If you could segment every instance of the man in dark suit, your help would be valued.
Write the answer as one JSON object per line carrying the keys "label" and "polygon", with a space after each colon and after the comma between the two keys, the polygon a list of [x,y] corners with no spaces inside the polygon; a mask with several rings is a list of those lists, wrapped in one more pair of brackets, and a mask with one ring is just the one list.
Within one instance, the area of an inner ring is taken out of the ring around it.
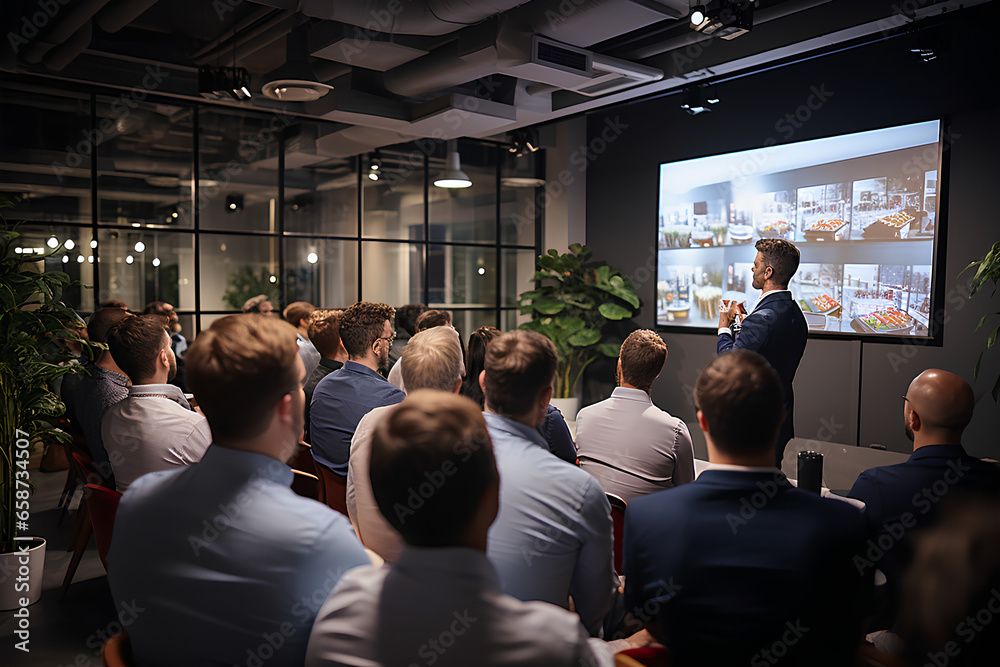
{"label": "man in dark suit", "polygon": [[792,384],[806,344],[807,326],[801,310],[788,289],[789,282],[799,265],[799,251],[793,244],[783,239],[759,239],[755,246],[758,251],[751,269],[753,275],[752,286],[763,292],[754,310],[742,321],[742,328],[737,335],[731,328],[740,307],[735,304],[727,311],[720,311],[719,334],[717,348],[718,354],[737,349],[752,350],[762,355],[777,372],[781,380],[786,417],[777,436],[774,455],[776,465],[780,468],[785,446],[794,435],[794,398]]}
{"label": "man in dark suit", "polygon": [[1000,471],[996,466],[968,455],[961,444],[962,434],[972,418],[975,399],[971,386],[958,375],[940,369],[929,369],[917,376],[910,384],[904,398],[904,431],[913,443],[913,453],[906,462],[869,469],[861,474],[848,495],[866,503],[865,514],[871,538],[863,566],[882,569],[888,581],[890,603],[885,617],[888,621],[894,616],[901,566],[901,549],[912,528],[927,526],[941,502],[969,493],[1000,489]]}
{"label": "man in dark suit", "polygon": [[700,374],[694,392],[698,422],[705,435],[711,467],[690,483],[632,500],[626,513],[624,536],[625,605],[670,650],[671,664],[730,665],[847,665],[859,639],[860,620],[868,595],[868,582],[857,570],[852,559],[862,550],[865,535],[863,514],[852,505],[794,488],[772,463],[773,443],[783,415],[778,373],[759,354],[745,350],[719,355]]}

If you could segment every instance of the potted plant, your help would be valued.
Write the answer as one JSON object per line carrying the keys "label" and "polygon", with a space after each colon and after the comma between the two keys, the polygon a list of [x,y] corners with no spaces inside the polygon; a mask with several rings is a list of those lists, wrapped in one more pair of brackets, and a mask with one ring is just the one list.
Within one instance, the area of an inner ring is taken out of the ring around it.
{"label": "potted plant", "polygon": [[568,252],[560,255],[554,248],[538,258],[538,265],[533,277],[537,288],[520,294],[518,303],[522,314],[529,314],[533,318],[519,327],[543,334],[554,343],[559,356],[553,401],[571,398],[571,404],[561,409],[569,420],[574,420],[580,402],[575,393],[578,382],[585,369],[598,357],[618,358],[621,341],[612,339],[604,330],[607,323],[633,317],[639,310],[640,302],[630,281],[605,262],[592,259],[592,250],[580,244],[571,244]]}
{"label": "potted plant", "polygon": [[[33,445],[38,442],[54,443],[66,441],[70,438],[56,427],[55,421],[66,407],[49,388],[54,378],[80,370],[79,364],[69,364],[73,354],[57,339],[81,340],[69,324],[77,319],[75,312],[60,302],[63,289],[74,284],[64,272],[38,272],[36,262],[43,257],[18,255],[11,251],[20,234],[0,217],[0,402],[0,571],[0,610],[20,608],[37,601],[40,596],[45,549],[44,539],[23,536],[30,528],[29,505],[32,488],[28,471],[28,459]],[[1,202],[0,208],[10,208],[10,202]]]}
{"label": "potted plant", "polygon": [[[964,269],[962,273],[976,266],[976,271],[971,282],[969,295],[970,299],[983,287],[989,282],[993,283],[993,294],[995,294],[1000,278],[1000,242],[996,242],[983,259],[973,261]],[[987,339],[986,350],[994,346],[1000,333],[1000,325],[997,325]],[[992,395],[996,404],[1000,396],[1000,375],[993,384]],[[1000,315],[1000,311],[992,313],[987,313],[981,317],[975,329],[977,331],[983,326],[987,319],[994,315]],[[974,377],[978,378],[985,349],[980,355],[975,366]]]}

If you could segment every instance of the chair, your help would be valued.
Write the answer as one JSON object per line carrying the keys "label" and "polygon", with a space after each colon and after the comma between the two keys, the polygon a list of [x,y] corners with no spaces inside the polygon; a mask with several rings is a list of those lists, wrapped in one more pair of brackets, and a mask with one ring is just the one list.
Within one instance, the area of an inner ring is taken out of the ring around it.
{"label": "chair", "polygon": [[615,654],[615,665],[618,667],[669,667],[670,663],[668,649],[663,646],[647,646],[645,647],[630,649]]}
{"label": "chair", "polygon": [[84,488],[87,505],[100,558],[107,571],[106,557],[111,544],[115,517],[122,494],[114,490],[96,484],[87,484]]}
{"label": "chair", "polygon": [[295,454],[289,459],[288,464],[292,469],[312,474],[318,476],[316,469],[316,464],[311,454],[312,449],[310,445],[303,441],[296,446]]}
{"label": "chair", "polygon": [[[76,522],[67,547],[67,551],[74,551],[60,589],[58,600],[63,601],[81,560],[86,550],[94,530],[86,490],[86,486],[103,486],[103,479],[90,459],[86,456],[77,451],[71,451],[69,458],[71,469],[71,474],[75,475],[84,482],[84,495],[80,502]],[[107,543],[110,544],[110,536]]]}
{"label": "chair", "polygon": [[608,501],[611,506],[611,513],[613,524],[613,546],[614,562],[615,572],[622,573],[624,518],[627,505],[625,500],[614,494],[606,493]]}
{"label": "chair", "polygon": [[106,640],[102,646],[101,653],[102,665],[105,667],[134,667],[135,663],[133,658],[132,649],[128,633],[123,631],[119,634],[113,636]]}
{"label": "chair", "polygon": [[296,493],[301,496],[323,502],[320,497],[321,493],[324,488],[323,484],[317,476],[308,472],[298,470],[293,468],[292,470],[294,477],[290,488]]}
{"label": "chair", "polygon": [[346,492],[347,488],[346,480],[346,476],[341,476],[335,473],[318,462],[314,460],[314,464],[325,490],[325,503],[333,509],[347,516]]}

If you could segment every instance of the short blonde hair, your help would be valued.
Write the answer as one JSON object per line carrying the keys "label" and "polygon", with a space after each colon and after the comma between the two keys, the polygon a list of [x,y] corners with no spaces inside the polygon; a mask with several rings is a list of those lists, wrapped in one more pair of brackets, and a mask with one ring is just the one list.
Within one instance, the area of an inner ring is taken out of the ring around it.
{"label": "short blonde hair", "polygon": [[450,392],[454,390],[465,371],[458,331],[449,326],[439,326],[416,333],[403,349],[400,360],[404,386],[410,391],[420,389],[434,389]]}

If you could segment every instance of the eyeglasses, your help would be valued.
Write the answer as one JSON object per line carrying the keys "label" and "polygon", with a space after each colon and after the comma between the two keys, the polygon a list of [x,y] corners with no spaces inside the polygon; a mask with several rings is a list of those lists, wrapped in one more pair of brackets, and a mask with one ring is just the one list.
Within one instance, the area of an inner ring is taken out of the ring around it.
{"label": "eyeglasses", "polygon": [[903,402],[909,402],[909,400],[907,396],[904,395],[900,397],[905,401]]}
{"label": "eyeglasses", "polygon": [[375,340],[379,341],[384,340],[388,341],[390,346],[392,345],[396,337],[396,332],[392,332],[390,336],[384,337],[380,337]]}

